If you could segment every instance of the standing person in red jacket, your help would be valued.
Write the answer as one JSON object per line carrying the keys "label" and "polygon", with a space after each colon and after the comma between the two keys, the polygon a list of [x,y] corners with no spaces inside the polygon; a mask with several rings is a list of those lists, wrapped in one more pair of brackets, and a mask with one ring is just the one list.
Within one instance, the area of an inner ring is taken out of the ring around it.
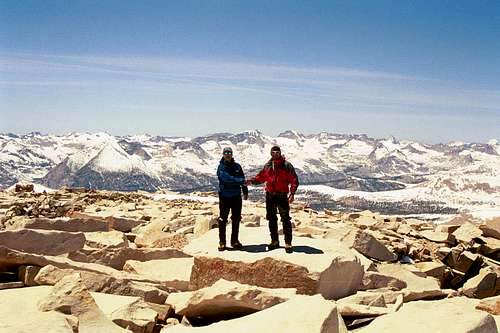
{"label": "standing person in red jacket", "polygon": [[294,196],[299,184],[298,178],[294,168],[281,154],[281,150],[279,146],[273,146],[271,149],[271,159],[266,163],[264,167],[255,177],[248,179],[247,184],[255,184],[266,183],[266,218],[268,221],[271,239],[271,243],[267,246],[270,251],[279,247],[279,243],[277,217],[277,210],[279,212],[283,226],[283,230],[285,239],[285,250],[288,254],[293,252],[292,243],[292,229],[290,213],[290,205],[294,200]]}

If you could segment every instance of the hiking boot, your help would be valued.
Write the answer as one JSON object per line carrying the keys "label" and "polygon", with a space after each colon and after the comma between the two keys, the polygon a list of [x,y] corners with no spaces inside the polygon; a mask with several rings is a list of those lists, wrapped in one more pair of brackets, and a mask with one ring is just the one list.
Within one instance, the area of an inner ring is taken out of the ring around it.
{"label": "hiking boot", "polygon": [[237,250],[241,250],[243,247],[243,245],[238,241],[234,242],[232,242],[231,245],[232,248]]}
{"label": "hiking boot", "polygon": [[272,243],[268,244],[268,249],[269,251],[279,248],[280,244],[279,246],[279,241],[272,241],[270,242]]}
{"label": "hiking boot", "polygon": [[293,248],[291,244],[285,244],[285,252],[287,253],[291,253],[293,252]]}
{"label": "hiking boot", "polygon": [[220,242],[218,248],[219,251],[223,251],[227,249],[226,246],[226,244],[222,242]]}

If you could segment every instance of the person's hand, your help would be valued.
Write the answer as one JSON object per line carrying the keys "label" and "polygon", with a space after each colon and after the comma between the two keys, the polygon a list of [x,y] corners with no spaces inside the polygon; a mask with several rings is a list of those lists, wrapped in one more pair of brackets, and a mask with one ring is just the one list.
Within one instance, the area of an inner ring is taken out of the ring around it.
{"label": "person's hand", "polygon": [[245,182],[245,184],[246,186],[251,185],[252,185],[252,180],[251,179],[247,179]]}
{"label": "person's hand", "polygon": [[294,194],[290,193],[288,196],[288,201],[290,204],[293,203],[294,199]]}
{"label": "person's hand", "polygon": [[244,194],[243,197],[244,200],[248,200],[248,194]]}

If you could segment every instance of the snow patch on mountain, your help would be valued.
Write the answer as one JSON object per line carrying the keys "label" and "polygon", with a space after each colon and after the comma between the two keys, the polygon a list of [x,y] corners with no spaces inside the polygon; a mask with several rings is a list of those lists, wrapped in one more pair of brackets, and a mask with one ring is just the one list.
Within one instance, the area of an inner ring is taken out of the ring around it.
{"label": "snow patch on mountain", "polygon": [[135,155],[129,155],[123,148],[119,146],[117,142],[113,140],[108,142],[95,157],[90,160],[86,165],[92,169],[99,172],[122,172],[126,173],[134,171],[142,171],[145,173],[150,173],[147,167],[141,159],[141,158]]}

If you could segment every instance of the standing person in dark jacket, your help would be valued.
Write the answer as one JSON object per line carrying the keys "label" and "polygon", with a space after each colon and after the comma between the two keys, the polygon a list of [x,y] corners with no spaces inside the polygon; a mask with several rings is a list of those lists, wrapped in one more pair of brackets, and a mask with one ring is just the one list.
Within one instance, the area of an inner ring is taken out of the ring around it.
{"label": "standing person in dark jacket", "polygon": [[218,220],[219,236],[219,243],[218,250],[223,252],[226,248],[226,225],[228,221],[228,216],[231,209],[232,232],[231,233],[231,247],[235,249],[241,249],[242,245],[238,239],[239,225],[241,220],[242,200],[241,192],[243,191],[243,199],[248,200],[248,189],[245,183],[245,177],[242,169],[240,165],[234,161],[232,148],[227,147],[223,149],[223,156],[218,167],[217,174],[219,181],[219,209],[220,215]]}
{"label": "standing person in dark jacket", "polygon": [[294,201],[294,196],[299,184],[298,178],[293,166],[281,155],[281,151],[279,146],[273,146],[271,149],[271,159],[267,162],[262,170],[254,177],[248,180],[246,184],[253,184],[266,183],[266,217],[268,221],[271,239],[271,243],[267,246],[270,251],[279,247],[279,243],[277,217],[277,211],[278,209],[283,227],[285,242],[285,250],[288,254],[293,252],[292,243],[292,231],[291,218],[289,212],[290,208],[289,204]]}

